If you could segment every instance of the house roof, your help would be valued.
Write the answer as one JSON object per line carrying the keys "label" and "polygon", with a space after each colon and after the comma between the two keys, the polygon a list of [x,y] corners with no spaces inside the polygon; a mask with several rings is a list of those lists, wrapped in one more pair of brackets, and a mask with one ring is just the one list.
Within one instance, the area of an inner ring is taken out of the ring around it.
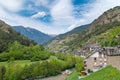
{"label": "house roof", "polygon": [[91,56],[97,52],[101,53],[101,51],[94,51],[84,59],[87,59]]}

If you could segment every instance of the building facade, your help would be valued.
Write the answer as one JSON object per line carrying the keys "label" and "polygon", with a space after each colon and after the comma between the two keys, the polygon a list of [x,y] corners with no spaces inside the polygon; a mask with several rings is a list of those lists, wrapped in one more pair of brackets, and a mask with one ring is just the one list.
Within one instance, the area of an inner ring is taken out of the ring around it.
{"label": "building facade", "polygon": [[106,66],[107,64],[107,56],[104,54],[98,51],[95,51],[85,59],[85,69],[88,70],[88,69],[94,71],[101,68],[102,67]]}
{"label": "building facade", "polygon": [[116,68],[120,70],[120,46],[116,46],[118,47],[105,47],[100,50],[101,49],[97,50],[95,50],[92,52],[93,53],[89,55],[85,60],[85,69],[88,70],[89,69],[93,71],[101,68],[102,67],[103,67],[107,65],[111,65]]}

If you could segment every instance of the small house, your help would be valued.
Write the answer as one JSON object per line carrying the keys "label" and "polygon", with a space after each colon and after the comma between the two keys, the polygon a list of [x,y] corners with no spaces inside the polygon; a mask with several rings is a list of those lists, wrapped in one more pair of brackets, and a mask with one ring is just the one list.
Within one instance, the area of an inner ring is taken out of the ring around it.
{"label": "small house", "polygon": [[107,56],[101,52],[99,51],[93,51],[92,54],[89,55],[85,60],[85,68],[86,70],[90,70],[94,71],[98,69],[107,65]]}

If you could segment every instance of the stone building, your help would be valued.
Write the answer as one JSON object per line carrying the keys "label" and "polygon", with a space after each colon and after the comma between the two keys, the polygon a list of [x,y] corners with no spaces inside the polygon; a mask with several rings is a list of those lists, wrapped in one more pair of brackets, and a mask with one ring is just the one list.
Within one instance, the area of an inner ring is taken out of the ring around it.
{"label": "stone building", "polygon": [[112,55],[108,56],[108,64],[111,65],[119,70],[120,70],[120,54],[114,54],[116,55]]}
{"label": "stone building", "polygon": [[99,51],[94,51],[93,53],[88,56],[85,60],[85,68],[86,70],[90,69],[90,70],[94,71],[98,69],[107,65],[107,55],[106,55]]}
{"label": "stone building", "polygon": [[85,59],[85,69],[88,70],[89,69],[93,71],[98,69],[107,65],[113,65],[111,66],[115,67],[120,70],[120,46],[119,45],[116,47],[104,47],[103,49],[95,50]]}

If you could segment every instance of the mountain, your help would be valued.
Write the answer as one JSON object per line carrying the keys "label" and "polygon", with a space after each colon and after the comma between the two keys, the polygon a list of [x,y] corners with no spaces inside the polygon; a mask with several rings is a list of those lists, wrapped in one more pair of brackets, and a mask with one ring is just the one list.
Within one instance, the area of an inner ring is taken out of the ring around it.
{"label": "mountain", "polygon": [[[92,23],[88,25],[88,28],[84,28],[86,29],[79,32],[78,30],[79,33],[75,33],[78,31],[72,33],[72,34],[65,36],[67,33],[61,35],[66,37],[61,38],[59,37],[60,35],[56,37],[46,45],[47,48],[53,51],[58,52],[56,51],[61,51],[63,53],[72,53],[76,51],[77,50],[81,51],[82,50],[87,46],[97,45],[101,45],[100,46],[102,45],[95,40],[94,41],[94,37],[102,34],[103,33],[107,32],[108,30],[118,26],[120,26],[120,6],[118,6],[116,7],[111,9],[105,12],[99,17],[92,22]],[[91,40],[92,38],[92,42]]]}
{"label": "mountain", "polygon": [[13,26],[13,29],[17,31],[18,32],[19,32],[25,36],[27,36],[29,39],[33,40],[39,44],[42,44],[47,42],[53,38],[53,37],[47,34],[41,32],[35,29],[30,28],[26,28],[22,26]]}
{"label": "mountain", "polygon": [[86,25],[84,25],[77,27],[70,31],[66,33],[62,34],[59,35],[54,38],[46,44],[45,43],[45,47],[51,50],[52,51],[58,52],[59,51],[65,53],[69,52],[65,50],[67,49],[64,48],[68,48],[67,42],[68,43],[72,41],[78,37],[79,37],[79,34],[88,28],[89,24]]}
{"label": "mountain", "polygon": [[7,50],[9,43],[11,43],[15,41],[17,41],[21,43],[23,45],[27,45],[27,46],[31,44],[37,44],[33,41],[28,39],[27,37],[23,36],[19,33],[12,29],[12,27],[1,20],[0,21],[0,52]]}

